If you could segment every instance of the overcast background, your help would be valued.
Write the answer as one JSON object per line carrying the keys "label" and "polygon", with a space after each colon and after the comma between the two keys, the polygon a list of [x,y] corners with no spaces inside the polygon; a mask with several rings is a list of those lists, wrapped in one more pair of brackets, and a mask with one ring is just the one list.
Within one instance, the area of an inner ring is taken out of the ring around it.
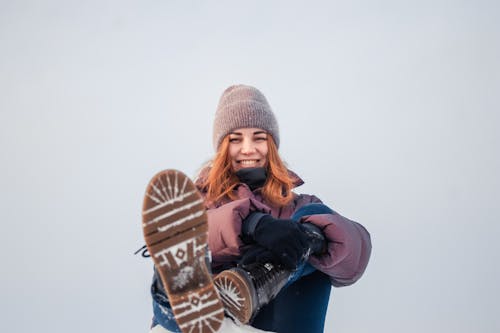
{"label": "overcast background", "polygon": [[200,165],[212,156],[211,132],[214,112],[219,96],[233,82],[255,85],[267,96],[281,127],[281,154],[288,163],[307,183],[297,191],[315,194],[340,213],[363,224],[372,234],[373,254],[365,275],[354,286],[333,290],[325,332],[499,332],[500,190],[500,6],[498,1],[388,1],[171,1],[167,0],[73,1],[0,1],[0,224],[0,292],[0,332],[147,332],[151,316],[149,289],[152,263],[132,253],[143,244],[140,222],[142,198],[147,182],[158,170],[175,167],[194,177]]}

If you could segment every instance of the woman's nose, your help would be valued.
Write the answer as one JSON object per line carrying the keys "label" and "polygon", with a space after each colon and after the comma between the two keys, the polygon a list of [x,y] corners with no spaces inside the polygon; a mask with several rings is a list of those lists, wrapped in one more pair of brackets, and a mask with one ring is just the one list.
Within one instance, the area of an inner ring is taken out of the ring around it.
{"label": "woman's nose", "polygon": [[243,140],[241,152],[244,154],[247,154],[252,153],[255,151],[255,147],[251,141],[252,140]]}

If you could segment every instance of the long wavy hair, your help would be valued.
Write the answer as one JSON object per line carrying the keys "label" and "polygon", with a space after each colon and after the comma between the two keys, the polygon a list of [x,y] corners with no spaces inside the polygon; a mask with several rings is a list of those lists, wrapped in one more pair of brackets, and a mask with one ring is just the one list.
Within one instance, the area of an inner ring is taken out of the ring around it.
{"label": "long wavy hair", "polygon": [[[203,186],[206,191],[205,201],[215,203],[225,198],[233,200],[237,199],[234,189],[240,182],[232,169],[231,159],[229,153],[229,135],[226,135],[222,141],[216,154],[211,163],[211,167]],[[268,143],[267,166],[267,178],[261,192],[264,199],[272,205],[279,207],[287,205],[293,198],[293,181],[284,163],[279,155],[276,145],[272,137],[268,132]]]}

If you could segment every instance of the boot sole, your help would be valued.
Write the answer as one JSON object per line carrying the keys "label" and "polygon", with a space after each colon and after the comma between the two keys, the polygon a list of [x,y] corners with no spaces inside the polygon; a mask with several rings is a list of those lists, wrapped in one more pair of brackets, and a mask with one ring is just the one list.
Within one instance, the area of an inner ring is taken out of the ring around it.
{"label": "boot sole", "polygon": [[223,306],[213,283],[206,261],[208,230],[207,217],[202,198],[197,189],[190,179],[180,171],[174,170],[164,170],[155,175],[149,183],[144,197],[142,217],[144,238],[149,252],[162,281],[174,314],[175,320],[183,333],[214,333],[218,331],[222,324],[224,317]]}
{"label": "boot sole", "polygon": [[250,287],[251,281],[248,280],[245,275],[238,272],[238,268],[224,271],[217,275],[214,281],[225,308],[226,312],[229,316],[243,324],[248,324],[253,315],[253,305],[255,296],[252,297],[252,293]]}

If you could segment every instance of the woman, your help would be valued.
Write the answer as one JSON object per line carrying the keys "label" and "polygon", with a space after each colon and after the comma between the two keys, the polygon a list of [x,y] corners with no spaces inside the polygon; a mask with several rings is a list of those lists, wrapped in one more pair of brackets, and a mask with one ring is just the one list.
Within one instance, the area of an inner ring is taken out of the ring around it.
{"label": "woman", "polygon": [[334,212],[313,195],[297,194],[292,191],[304,182],[295,174],[286,168],[278,153],[280,141],[277,121],[264,95],[254,87],[239,85],[228,87],[221,96],[215,116],[213,138],[216,153],[211,163],[202,169],[194,184],[183,173],[173,170],[162,171],[153,178],[147,187],[143,210],[143,223],[146,245],[156,266],[152,287],[154,316],[152,325],[160,325],[173,332],[217,332],[225,313],[237,321],[262,329],[277,332],[322,332],[331,288],[350,285],[359,279],[366,268],[371,251],[370,236],[364,227]]}

